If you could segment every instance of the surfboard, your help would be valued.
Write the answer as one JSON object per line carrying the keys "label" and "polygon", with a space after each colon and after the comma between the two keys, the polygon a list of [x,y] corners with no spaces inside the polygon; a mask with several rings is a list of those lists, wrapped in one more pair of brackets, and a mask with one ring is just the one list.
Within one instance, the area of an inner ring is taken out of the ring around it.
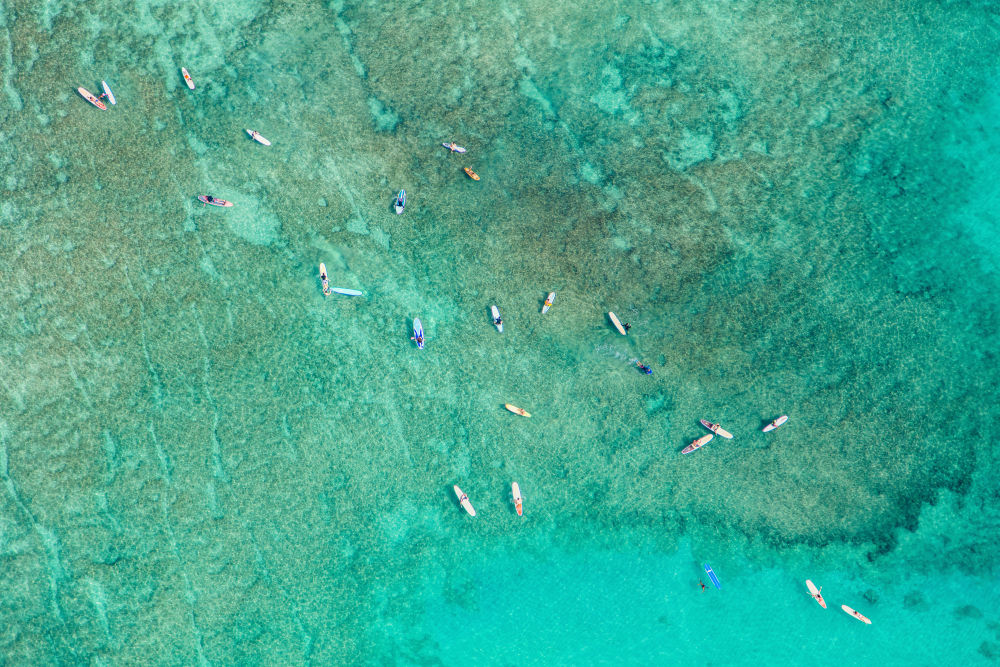
{"label": "surfboard", "polygon": [[711,422],[705,419],[701,419],[700,422],[703,426],[711,431],[716,434],[724,438],[731,439],[733,438],[733,435],[727,431],[723,429],[718,425]]}
{"label": "surfboard", "polygon": [[522,516],[523,510],[523,502],[519,486],[517,482],[512,482],[512,497],[515,507],[516,512],[518,516]]}
{"label": "surfboard", "polygon": [[336,287],[332,287],[331,290],[336,293],[344,295],[353,296],[361,296],[362,292],[358,290]]}
{"label": "surfboard", "polygon": [[555,292],[550,292],[543,305],[541,313],[546,314],[551,307],[554,301],[556,294]]}
{"label": "surfboard", "polygon": [[711,432],[699,438],[694,441],[688,446],[682,450],[681,454],[687,454],[692,452],[698,449],[709,442],[714,436]]}
{"label": "surfboard", "polygon": [[764,432],[768,432],[773,430],[779,427],[785,423],[788,419],[788,415],[783,415],[773,421],[767,425],[761,430]]}
{"label": "surfboard", "polygon": [[499,311],[496,305],[492,305],[491,310],[494,324],[497,328],[502,334],[503,328],[502,319],[499,324],[497,321],[501,319]]}
{"label": "surfboard", "polygon": [[247,133],[256,141],[265,146],[270,146],[271,142],[254,130],[246,129]]}
{"label": "surfboard", "polygon": [[189,89],[193,90],[195,89],[195,85],[187,69],[182,66],[181,71],[185,82]]}
{"label": "surfboard", "polygon": [[623,335],[627,335],[627,332],[617,317],[613,312],[609,312],[608,314],[612,322],[619,332]]}
{"label": "surfboard", "polygon": [[207,195],[199,195],[198,199],[203,202],[203,203],[221,207],[232,207],[233,203],[222,199],[216,198],[209,200]]}
{"label": "surfboard", "polygon": [[116,105],[116,100],[110,88],[106,82],[102,80],[102,85],[104,92],[108,99],[111,105]]}
{"label": "surfboard", "polygon": [[853,616],[859,620],[865,623],[870,625],[872,623],[870,619],[858,612],[852,608],[846,605],[842,605],[842,610],[847,613]]}
{"label": "surfboard", "polygon": [[107,108],[98,98],[93,95],[83,87],[78,87],[78,93],[82,96],[88,101],[95,106],[102,110],[107,110]]}
{"label": "surfboard", "polygon": [[811,580],[806,580],[806,584],[811,596],[815,599],[820,606],[825,609],[827,608],[825,601],[820,592]]}
{"label": "surfboard", "polygon": [[468,514],[474,517],[476,516],[476,511],[469,500],[467,495],[462,492],[458,485],[454,485],[454,491],[462,507],[466,510]]}
{"label": "surfboard", "polygon": [[329,282],[325,264],[321,262],[319,266],[320,272],[320,276],[322,284],[323,293],[328,296],[332,293],[329,286]]}
{"label": "surfboard", "polygon": [[425,344],[422,324],[419,318],[414,318],[413,323],[413,338],[417,345],[418,349],[423,349]]}
{"label": "surfboard", "polygon": [[511,412],[518,415],[530,418],[532,415],[523,409],[518,407],[511,404],[505,404],[505,408]]}
{"label": "surfboard", "polygon": [[718,578],[709,564],[705,562],[704,569],[710,578],[712,582],[716,588],[721,590],[721,585]]}

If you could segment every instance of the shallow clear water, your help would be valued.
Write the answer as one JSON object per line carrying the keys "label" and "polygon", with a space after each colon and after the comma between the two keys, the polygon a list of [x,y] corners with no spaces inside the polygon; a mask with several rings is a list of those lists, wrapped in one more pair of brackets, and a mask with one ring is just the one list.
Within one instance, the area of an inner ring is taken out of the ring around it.
{"label": "shallow clear water", "polygon": [[[593,3],[232,3],[69,3],[54,1],[0,7],[0,272],[0,521],[2,652],[12,663],[515,664],[688,663],[995,664],[1000,658],[996,537],[997,271],[997,22],[991,3]],[[681,457],[705,416],[737,435]],[[119,103],[103,113],[75,94],[77,85],[97,92],[106,78]],[[334,285],[363,290],[363,298],[323,297],[316,270],[322,261]],[[428,346],[419,353],[408,339],[413,316],[422,318]],[[516,479],[525,494],[525,518],[513,515],[508,486]],[[826,612],[804,594],[806,577],[825,587]],[[699,590],[705,561],[720,575],[722,590]],[[459,483],[480,515],[462,514],[450,489]],[[200,205],[203,192],[236,202],[231,210]],[[633,324],[627,339],[610,327],[608,310]],[[868,627],[837,610],[845,602],[874,620]],[[790,422],[767,436],[759,428],[782,413]],[[404,186],[408,210],[396,217],[391,200]],[[501,307],[504,334],[490,326],[489,305]],[[254,144],[244,129],[258,129],[274,146]],[[470,152],[450,155],[439,143],[455,140]],[[504,402],[529,409],[530,421],[508,413]],[[198,88],[185,88],[179,67],[189,68]],[[543,318],[539,309],[551,289],[557,301]]]}

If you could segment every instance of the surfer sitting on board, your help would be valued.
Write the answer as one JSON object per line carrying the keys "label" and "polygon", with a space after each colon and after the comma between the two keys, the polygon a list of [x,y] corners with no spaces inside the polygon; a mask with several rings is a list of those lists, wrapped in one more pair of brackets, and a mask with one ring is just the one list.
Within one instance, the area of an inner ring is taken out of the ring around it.
{"label": "surfer sitting on board", "polygon": [[636,363],[637,367],[645,373],[645,374],[650,375],[653,373],[652,369],[648,366],[644,365],[637,360]]}
{"label": "surfer sitting on board", "polygon": [[418,336],[414,337],[411,337],[411,340],[413,340],[419,345],[423,344],[424,340],[423,336]]}
{"label": "surfer sitting on board", "polygon": [[497,317],[494,319],[494,323],[497,327],[498,326],[502,325],[503,321],[501,317]]}

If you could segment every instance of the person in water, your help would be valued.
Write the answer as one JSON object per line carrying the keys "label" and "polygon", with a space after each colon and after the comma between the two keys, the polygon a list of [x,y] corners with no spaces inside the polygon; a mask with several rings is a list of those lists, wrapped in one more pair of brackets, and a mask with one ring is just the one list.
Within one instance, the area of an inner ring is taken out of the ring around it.
{"label": "person in water", "polygon": [[627,322],[622,325],[624,330],[627,332],[630,330],[631,326],[628,322]]}
{"label": "person in water", "polygon": [[707,589],[706,588],[704,584],[703,581],[699,580],[699,583],[701,587],[701,591],[703,592]]}
{"label": "person in water", "polygon": [[653,373],[652,369],[648,366],[644,365],[637,360],[636,363],[637,367],[645,373],[645,374],[650,375]]}

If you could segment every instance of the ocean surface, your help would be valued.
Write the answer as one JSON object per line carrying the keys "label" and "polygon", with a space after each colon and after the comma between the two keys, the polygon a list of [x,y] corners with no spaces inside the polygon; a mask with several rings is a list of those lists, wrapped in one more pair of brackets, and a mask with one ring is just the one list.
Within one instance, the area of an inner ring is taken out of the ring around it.
{"label": "ocean surface", "polygon": [[[1000,6],[996,2],[739,0],[320,2],[6,0],[0,17],[0,663],[83,665],[964,665],[1000,665],[999,435],[1000,211]],[[704,433],[702,417],[735,433],[683,457],[679,450]],[[76,93],[78,85],[98,94],[106,79],[118,103],[101,112]],[[334,285],[363,291],[359,298],[322,295],[317,266],[323,261]],[[451,490],[458,483],[479,513],[466,516]],[[426,349],[409,341],[413,317],[423,320]],[[822,586],[826,611],[806,594],[806,578]],[[405,214],[393,215],[392,198],[401,187],[409,193]],[[511,481],[524,491],[524,517],[510,503]],[[200,193],[235,202],[229,209],[201,205]],[[611,326],[609,310],[633,327],[625,338]],[[845,603],[872,619],[870,627],[840,611]],[[760,427],[786,413],[788,424],[766,435]],[[493,303],[505,318],[502,335],[490,323]],[[530,420],[508,413],[505,402],[528,409]],[[256,129],[274,145],[253,143],[245,129]],[[539,313],[547,292],[558,293],[549,313]],[[462,156],[440,146],[453,140],[469,150]]]}

